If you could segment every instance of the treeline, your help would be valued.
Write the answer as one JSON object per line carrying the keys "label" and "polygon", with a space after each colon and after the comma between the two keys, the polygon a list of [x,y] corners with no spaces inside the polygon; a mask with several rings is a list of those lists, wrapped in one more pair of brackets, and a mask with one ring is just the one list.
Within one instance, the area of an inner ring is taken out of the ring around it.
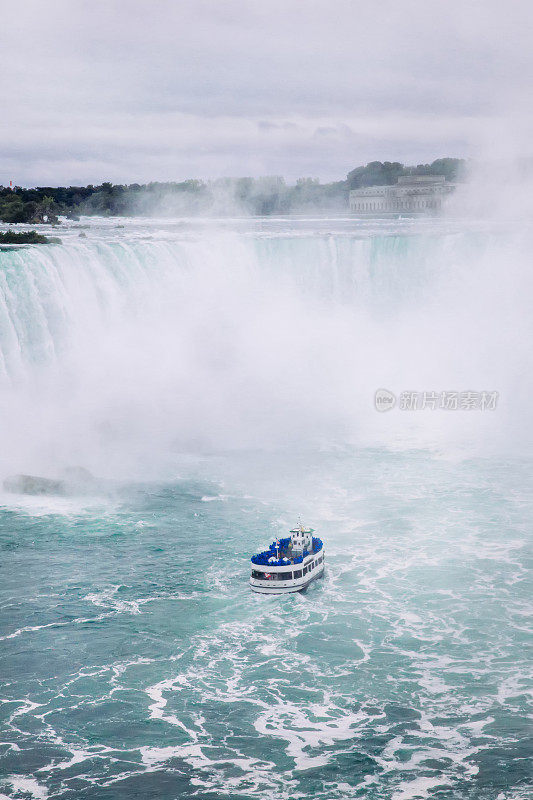
{"label": "treeline", "polygon": [[423,164],[407,167],[398,162],[371,162],[365,166],[358,167],[348,173],[346,181],[350,190],[377,185],[391,185],[396,183],[399,177],[410,175],[420,176],[443,175],[449,181],[464,180],[465,163],[464,159],[448,158],[442,158],[434,161],[430,164]]}
{"label": "treeline", "polygon": [[13,244],[47,244],[52,243],[57,244],[61,244],[61,239],[54,237],[48,237],[38,233],[35,230],[22,232],[16,232],[11,229],[2,233],[0,230],[0,245]]}
{"label": "treeline", "polygon": [[82,215],[127,216],[172,215],[176,216],[251,214],[260,216],[346,209],[348,192],[352,189],[368,186],[394,184],[401,175],[445,175],[447,180],[461,180],[465,162],[461,159],[443,158],[428,164],[405,166],[398,162],[373,162],[350,171],[345,180],[324,184],[313,178],[301,178],[293,185],[287,185],[282,177],[242,178],[224,178],[212,181],[191,180],[176,182],[118,185],[107,182],[97,186],[39,187],[32,189],[0,187],[0,221],[11,223],[57,223],[60,214],[72,218]]}

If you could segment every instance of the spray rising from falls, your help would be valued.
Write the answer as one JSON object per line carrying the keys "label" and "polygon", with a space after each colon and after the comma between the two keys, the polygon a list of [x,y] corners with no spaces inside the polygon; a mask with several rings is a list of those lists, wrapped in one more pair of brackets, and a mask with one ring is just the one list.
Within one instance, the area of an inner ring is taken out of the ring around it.
{"label": "spray rising from falls", "polygon": [[[514,424],[520,426],[520,395],[528,393],[521,374],[531,329],[526,301],[530,280],[525,257],[529,243],[524,233],[410,227],[408,235],[383,222],[381,230],[326,233],[303,228],[250,231],[185,230],[179,234],[139,228],[118,233],[93,225],[87,241],[68,237],[63,245],[13,249],[0,252],[0,340],[2,472],[43,471],[73,463],[87,466],[101,474],[161,469],[172,452],[224,448],[298,446],[350,441],[372,443],[414,436],[419,443],[487,433],[487,418],[406,413],[378,415],[372,407],[374,390],[493,389],[513,400]],[[502,437],[502,408],[497,423],[491,418],[491,438]]]}

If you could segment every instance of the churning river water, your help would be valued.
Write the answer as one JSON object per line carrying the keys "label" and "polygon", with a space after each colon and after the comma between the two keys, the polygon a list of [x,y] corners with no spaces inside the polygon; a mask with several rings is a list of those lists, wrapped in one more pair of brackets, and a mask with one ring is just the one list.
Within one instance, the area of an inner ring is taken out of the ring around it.
{"label": "churning river water", "polygon": [[[532,330],[529,303],[531,231],[516,227],[431,220],[360,221],[345,219],[192,221],[84,220],[62,226],[62,244],[0,250],[0,477],[23,473],[67,480],[65,491],[41,496],[0,492],[1,602],[0,797],[75,800],[150,799],[259,800],[364,798],[368,800],[525,800],[531,791],[528,638],[530,543],[532,511],[529,351]],[[292,527],[299,515],[321,535],[326,547],[326,574],[303,594],[266,598],[249,591],[250,555]],[[405,408],[400,396],[433,392],[498,392],[496,407]],[[382,387],[396,394],[397,406],[383,414],[374,409],[374,392]]]}

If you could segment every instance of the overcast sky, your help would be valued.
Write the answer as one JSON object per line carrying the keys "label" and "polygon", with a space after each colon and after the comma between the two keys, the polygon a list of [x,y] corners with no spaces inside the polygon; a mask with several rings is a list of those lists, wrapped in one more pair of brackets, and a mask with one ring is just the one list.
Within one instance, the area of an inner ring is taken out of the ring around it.
{"label": "overcast sky", "polygon": [[291,181],[301,175],[340,180],[354,166],[374,159],[421,163],[442,156],[476,156],[484,152],[532,148],[531,86],[533,75],[533,13],[530,0],[366,0],[73,0],[0,0],[0,184],[45,185],[178,180],[195,177],[279,174]]}

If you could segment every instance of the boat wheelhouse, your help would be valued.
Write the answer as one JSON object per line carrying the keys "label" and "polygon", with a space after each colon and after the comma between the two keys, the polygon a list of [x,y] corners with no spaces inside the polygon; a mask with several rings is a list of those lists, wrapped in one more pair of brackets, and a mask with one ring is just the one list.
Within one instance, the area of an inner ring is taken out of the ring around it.
{"label": "boat wheelhouse", "polygon": [[253,591],[265,594],[282,594],[296,592],[303,590],[315,579],[323,576],[325,563],[325,554],[323,542],[320,538],[313,536],[314,530],[299,524],[296,528],[292,529],[289,537],[278,539],[271,544],[269,549],[252,556],[251,561],[253,566],[250,581],[250,586]]}

